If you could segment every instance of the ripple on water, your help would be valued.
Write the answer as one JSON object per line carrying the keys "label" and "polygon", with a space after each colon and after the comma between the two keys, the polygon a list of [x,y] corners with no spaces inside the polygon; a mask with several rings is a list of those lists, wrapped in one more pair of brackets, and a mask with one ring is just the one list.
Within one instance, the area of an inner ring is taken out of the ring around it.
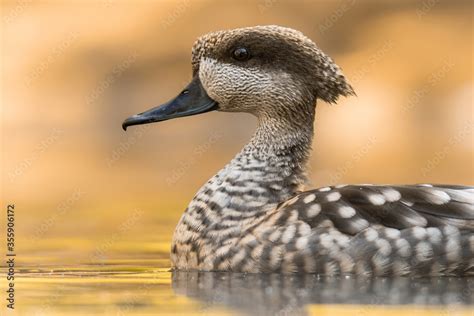
{"label": "ripple on water", "polygon": [[473,305],[474,278],[366,278],[349,276],[337,277],[324,277],[313,275],[293,275],[192,272],[171,272],[169,268],[156,268],[158,263],[152,260],[111,260],[99,265],[88,264],[75,266],[27,267],[22,268],[16,281],[18,314],[23,315],[101,314],[112,315],[167,314],[236,314],[268,315],[321,314],[353,315],[359,313],[366,315],[393,315],[403,313],[416,313],[422,315],[437,315],[441,312],[470,315],[469,305]]}

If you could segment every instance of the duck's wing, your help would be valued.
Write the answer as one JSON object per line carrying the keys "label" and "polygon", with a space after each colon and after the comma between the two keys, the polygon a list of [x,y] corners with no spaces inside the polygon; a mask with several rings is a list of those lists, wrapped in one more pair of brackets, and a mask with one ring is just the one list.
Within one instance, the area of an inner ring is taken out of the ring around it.
{"label": "duck's wing", "polygon": [[466,186],[442,185],[346,185],[344,186],[331,186],[304,192],[284,203],[282,207],[298,210],[301,219],[308,223],[313,227],[333,225],[340,231],[344,233],[354,235],[371,226],[378,225],[400,229],[410,228],[415,226],[426,227],[436,227],[449,225],[474,232],[474,187]]}

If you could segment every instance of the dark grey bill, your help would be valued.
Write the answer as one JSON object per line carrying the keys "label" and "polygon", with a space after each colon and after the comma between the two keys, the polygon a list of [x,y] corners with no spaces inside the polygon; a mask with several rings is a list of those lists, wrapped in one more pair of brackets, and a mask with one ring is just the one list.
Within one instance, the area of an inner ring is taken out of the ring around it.
{"label": "dark grey bill", "polygon": [[191,82],[178,96],[164,104],[139,114],[134,115],[126,119],[122,124],[122,128],[126,130],[128,126],[152,123],[180,117],[189,116],[208,112],[217,109],[217,103],[208,96],[201,84],[198,76],[195,76]]}

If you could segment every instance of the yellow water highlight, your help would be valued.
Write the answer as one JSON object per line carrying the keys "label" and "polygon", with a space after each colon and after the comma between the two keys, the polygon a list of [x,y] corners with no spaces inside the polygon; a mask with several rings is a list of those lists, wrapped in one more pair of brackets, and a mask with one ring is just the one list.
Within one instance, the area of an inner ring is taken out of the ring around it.
{"label": "yellow water highlight", "polygon": [[94,314],[111,315],[134,315],[153,314],[166,315],[170,314],[203,315],[225,315],[230,314],[224,308],[217,306],[205,306],[183,296],[175,296],[171,288],[171,272],[167,269],[158,269],[147,272],[129,270],[120,272],[116,271],[89,271],[83,267],[79,269],[61,272],[57,271],[51,273],[30,271],[26,273],[19,273],[16,279],[16,308],[14,313],[7,311],[6,315],[90,315]]}

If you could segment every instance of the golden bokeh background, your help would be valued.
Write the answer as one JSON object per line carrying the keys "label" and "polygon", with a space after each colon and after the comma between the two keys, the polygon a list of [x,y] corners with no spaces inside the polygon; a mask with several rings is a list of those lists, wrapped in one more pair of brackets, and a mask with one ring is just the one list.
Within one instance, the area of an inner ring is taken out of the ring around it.
{"label": "golden bokeh background", "polygon": [[474,184],[473,99],[473,46],[472,1],[416,1],[291,1],[269,0],[245,1],[122,1],[118,0],[82,1],[2,1],[2,91],[1,105],[2,161],[2,205],[15,202],[18,260],[43,264],[90,262],[112,257],[154,258],[159,251],[167,251],[173,229],[186,205],[200,186],[230,160],[252,134],[256,119],[248,115],[215,112],[121,131],[121,123],[126,117],[167,101],[182,89],[190,78],[190,51],[195,38],[209,31],[262,24],[279,24],[300,30],[315,41],[343,70],[359,96],[340,100],[336,107],[318,102],[313,155],[310,162],[312,186],[340,183],[441,183]]}

